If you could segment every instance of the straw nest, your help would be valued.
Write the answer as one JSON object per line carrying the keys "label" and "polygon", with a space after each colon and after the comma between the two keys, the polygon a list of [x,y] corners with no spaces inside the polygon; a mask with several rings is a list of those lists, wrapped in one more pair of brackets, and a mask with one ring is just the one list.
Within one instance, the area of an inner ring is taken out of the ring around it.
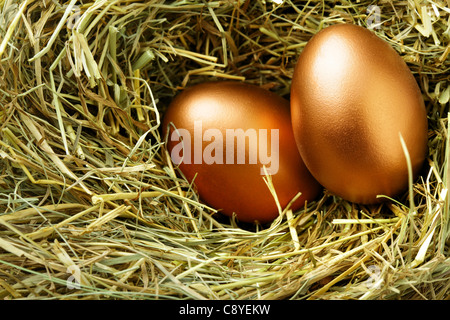
{"label": "straw nest", "polygon": [[[374,1],[208,1],[66,1],[2,0],[0,4],[0,131],[0,298],[8,299],[446,299],[450,293],[449,151],[448,132],[450,25],[449,1],[380,1],[373,8]],[[374,32],[393,46],[408,64],[422,90],[429,116],[429,153],[423,173],[402,196],[377,206],[360,206],[341,200],[325,191],[322,197],[293,215],[283,213],[270,225],[244,225],[233,219],[225,218],[201,202],[195,190],[171,163],[160,133],[160,120],[169,102],[185,86],[208,80],[229,79],[258,84],[288,98],[291,77],[296,60],[310,37],[326,26],[339,23],[366,24],[376,22]]]}

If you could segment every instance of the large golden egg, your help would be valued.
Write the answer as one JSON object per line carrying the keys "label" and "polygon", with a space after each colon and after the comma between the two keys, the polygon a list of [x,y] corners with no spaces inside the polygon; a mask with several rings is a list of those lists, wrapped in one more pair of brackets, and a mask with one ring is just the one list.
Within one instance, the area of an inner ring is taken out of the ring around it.
{"label": "large golden egg", "polygon": [[185,90],[175,97],[165,114],[163,122],[163,133],[168,139],[168,150],[172,159],[189,181],[193,181],[202,200],[226,215],[230,216],[235,213],[239,221],[250,222],[258,221],[262,223],[269,222],[278,216],[278,207],[274,197],[264,179],[266,172],[270,174],[280,206],[283,210],[299,192],[301,196],[290,206],[294,211],[305,205],[305,201],[313,200],[319,193],[321,188],[306,168],[299,154],[292,131],[289,107],[289,102],[272,92],[253,85],[226,81],[199,84]]}
{"label": "large golden egg", "polygon": [[426,156],[427,144],[427,117],[423,99],[419,88],[411,72],[405,62],[389,44],[367,29],[355,25],[343,24],[326,28],[314,35],[304,48],[297,63],[292,81],[291,94],[291,110],[293,129],[297,144],[305,164],[316,179],[331,192],[349,201],[366,204],[378,202],[377,195],[396,196],[408,186],[408,170],[406,158],[401,144],[400,133],[404,140],[410,157],[414,175],[416,176],[422,165]]}

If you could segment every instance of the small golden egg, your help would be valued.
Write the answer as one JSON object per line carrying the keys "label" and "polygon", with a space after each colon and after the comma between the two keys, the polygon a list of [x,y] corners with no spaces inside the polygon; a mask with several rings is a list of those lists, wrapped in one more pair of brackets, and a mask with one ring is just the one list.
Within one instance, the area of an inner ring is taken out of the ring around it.
{"label": "small golden egg", "polygon": [[166,111],[163,122],[163,133],[168,139],[167,147],[173,161],[189,181],[193,181],[202,201],[230,217],[234,212],[239,221],[264,223],[275,219],[279,214],[277,203],[265,180],[266,172],[270,174],[279,204],[283,210],[299,192],[301,197],[291,204],[291,209],[296,210],[303,207],[306,201],[312,201],[322,189],[305,167],[297,149],[291,125],[289,102],[274,93],[254,85],[237,82],[224,81],[198,84],[185,90],[176,96]]}

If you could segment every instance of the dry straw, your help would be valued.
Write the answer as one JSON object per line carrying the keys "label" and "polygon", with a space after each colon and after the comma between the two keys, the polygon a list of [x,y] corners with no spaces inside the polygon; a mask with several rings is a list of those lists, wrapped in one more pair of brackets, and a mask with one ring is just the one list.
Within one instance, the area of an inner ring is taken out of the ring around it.
{"label": "dry straw", "polygon": [[[207,1],[68,1],[2,0],[0,7],[0,299],[411,299],[448,299],[450,291],[449,141],[448,137],[450,82],[450,1],[380,1],[373,7],[374,1]],[[221,217],[216,211],[200,202],[193,186],[186,182],[170,161],[159,130],[160,120],[169,102],[184,86],[213,79],[245,80],[287,96],[295,61],[312,35],[330,24],[351,23],[366,26],[369,22],[378,36],[389,42],[408,64],[422,90],[429,116],[429,153],[423,174],[402,196],[377,206],[359,206],[327,194],[298,212],[281,211],[279,218],[270,225],[250,226]]]}

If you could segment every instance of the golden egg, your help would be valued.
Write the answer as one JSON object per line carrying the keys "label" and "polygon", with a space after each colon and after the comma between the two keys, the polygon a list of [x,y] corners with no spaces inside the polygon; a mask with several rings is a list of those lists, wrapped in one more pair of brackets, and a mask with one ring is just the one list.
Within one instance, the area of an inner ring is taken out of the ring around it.
{"label": "golden egg", "polygon": [[408,66],[391,46],[372,32],[362,27],[348,24],[330,26],[322,30],[312,37],[300,55],[293,76],[291,90],[291,112],[294,135],[301,155],[307,167],[320,184],[333,193],[349,201],[366,204],[375,203],[382,200],[378,195],[395,196],[408,187],[408,165],[399,135],[404,139],[410,157],[414,177],[418,174],[426,157],[427,145],[427,117],[423,99],[419,88]]}
{"label": "golden egg", "polygon": [[239,221],[267,223],[279,216],[277,203],[265,180],[266,173],[270,175],[277,199],[283,210],[297,194],[302,193],[291,205],[291,209],[296,210],[303,207],[306,201],[311,201],[319,194],[321,187],[310,174],[306,168],[299,154],[292,131],[289,106],[289,102],[276,94],[260,87],[239,82],[225,81],[202,83],[186,89],[176,96],[165,113],[163,123],[163,134],[167,139],[167,148],[173,162],[181,171],[189,181],[193,181],[203,202],[213,207],[229,217],[234,213]]}

